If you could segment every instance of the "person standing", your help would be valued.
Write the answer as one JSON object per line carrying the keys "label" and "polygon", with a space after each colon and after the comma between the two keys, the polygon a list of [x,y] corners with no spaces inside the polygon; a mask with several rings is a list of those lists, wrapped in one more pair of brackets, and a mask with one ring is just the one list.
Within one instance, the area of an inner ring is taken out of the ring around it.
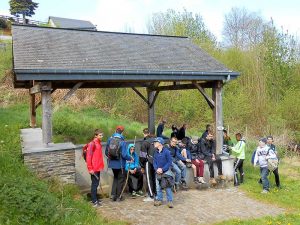
{"label": "person standing", "polygon": [[124,136],[122,134],[124,130],[124,126],[117,126],[116,128],[116,132],[108,139],[106,147],[105,153],[108,158],[108,168],[111,168],[113,172],[114,177],[112,186],[111,195],[113,201],[120,201],[124,200],[124,197],[120,195],[125,184],[126,174],[124,169],[125,167],[126,160],[129,161],[133,162],[133,158],[127,154],[126,144]]}
{"label": "person standing", "polygon": [[178,134],[178,130],[177,126],[173,124],[171,128],[172,132],[171,134],[171,138],[174,137],[176,137],[177,139]]}
{"label": "person standing", "polygon": [[162,119],[157,128],[156,132],[156,136],[158,137],[162,137],[163,139],[167,139],[169,138],[163,135],[164,125],[166,124],[166,120],[164,119]]}
{"label": "person standing", "polygon": [[[158,206],[162,205],[163,197],[162,188],[162,179],[173,179],[173,174],[170,169],[172,163],[172,159],[169,150],[163,146],[164,142],[163,138],[159,137],[154,139],[154,146],[156,149],[153,162],[154,168],[156,172],[156,190],[157,194],[156,199],[154,202],[154,206]],[[167,183],[165,187],[167,200],[169,208],[173,208],[173,195],[171,187],[172,184],[168,183],[170,182],[164,182]]]}
{"label": "person standing", "polygon": [[186,134],[187,124],[183,124],[183,125],[179,130],[177,137],[178,140],[181,140],[186,137]]}
{"label": "person standing", "polygon": [[91,177],[91,197],[93,205],[93,207],[97,207],[101,206],[101,203],[97,197],[97,189],[99,185],[100,181],[100,173],[104,168],[104,164],[102,150],[102,146],[101,141],[103,137],[103,132],[102,132],[98,129],[97,128],[94,132],[94,137],[93,139],[88,145],[86,157],[87,168],[89,173]]}
{"label": "person standing", "polygon": [[[268,136],[267,139],[267,144],[270,149],[276,154],[277,159],[279,159],[278,154],[276,147],[273,143],[273,141],[274,141],[272,136]],[[281,187],[280,182],[279,174],[278,170],[278,166],[274,171],[273,169],[273,173],[275,177],[276,186],[279,188]]]}
{"label": "person standing", "polygon": [[154,144],[153,146],[153,141],[154,139],[150,133],[148,128],[144,128],[143,131],[144,139],[141,146],[139,159],[140,159],[141,170],[146,176],[147,187],[148,193],[148,197],[143,200],[144,202],[154,201],[154,197],[156,194],[155,175],[155,171],[153,165],[153,159],[155,151]]}
{"label": "person standing", "polygon": [[214,161],[217,165],[218,171],[218,178],[222,180],[225,180],[225,177],[222,172],[222,162],[221,158],[217,155],[216,156],[215,142],[213,139],[213,134],[210,132],[209,131],[205,138],[201,138],[200,145],[201,152],[203,156],[202,160],[204,160],[208,163],[209,167],[210,177],[210,182],[212,185],[216,185],[217,183],[214,177],[214,170],[213,165]]}
{"label": "person standing", "polygon": [[[237,144],[233,147],[229,147],[233,154],[236,158],[234,164],[234,185],[237,186],[241,183],[243,183],[244,179],[243,163],[245,159],[245,150],[246,144],[242,137],[241,133],[238,133],[234,136],[236,136]],[[239,169],[240,177],[240,181],[238,178],[237,172]]]}

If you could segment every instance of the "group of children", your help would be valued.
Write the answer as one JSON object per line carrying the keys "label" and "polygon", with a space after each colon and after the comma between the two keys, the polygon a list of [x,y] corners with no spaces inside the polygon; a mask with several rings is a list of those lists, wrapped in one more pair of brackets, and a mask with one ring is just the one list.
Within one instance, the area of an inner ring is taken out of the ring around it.
{"label": "group of children", "polygon": [[[163,188],[166,192],[167,206],[173,209],[173,193],[181,189],[188,189],[186,179],[186,172],[187,168],[192,168],[195,184],[205,184],[206,182],[203,176],[204,172],[204,161],[208,164],[209,168],[210,178],[209,182],[214,186],[216,183],[213,166],[215,162],[218,169],[218,179],[225,180],[222,170],[222,161],[215,151],[215,143],[212,131],[207,127],[201,138],[194,137],[190,138],[184,137],[179,141],[175,134],[169,139],[152,136],[147,127],[143,131],[144,138],[138,155],[134,144],[127,145],[123,134],[124,126],[116,126],[116,132],[108,139],[105,151],[107,158],[108,168],[111,168],[114,176],[111,192],[111,197],[112,201],[124,201],[123,193],[127,182],[129,191],[132,197],[143,196],[143,177],[145,174],[148,196],[144,201],[154,201],[154,206],[158,206],[162,205],[163,199]],[[92,183],[91,188],[92,203],[96,207],[100,206],[101,202],[97,198],[97,188],[99,184],[100,172],[104,167],[101,140],[103,134],[100,130],[96,130],[94,136],[94,140],[89,143],[86,160]],[[240,133],[235,134],[237,142],[234,146],[230,141],[230,139],[224,131],[224,144],[229,151],[237,157],[234,163],[234,184],[238,185],[244,181],[243,163],[245,159],[245,142]],[[267,179],[268,171],[266,159],[276,156],[275,146],[270,144],[269,148],[262,144],[268,141],[266,139],[261,139],[260,144],[256,151],[254,163],[259,162],[261,170],[261,179],[264,194],[269,190],[269,183]],[[278,171],[278,167],[273,174],[277,174],[276,183],[280,187]]]}

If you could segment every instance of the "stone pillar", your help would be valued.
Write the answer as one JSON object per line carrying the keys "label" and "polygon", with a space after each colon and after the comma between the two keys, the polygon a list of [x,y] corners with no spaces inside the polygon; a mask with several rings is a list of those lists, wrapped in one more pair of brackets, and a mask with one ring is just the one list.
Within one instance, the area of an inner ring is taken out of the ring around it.
{"label": "stone pillar", "polygon": [[216,148],[216,152],[217,154],[221,154],[222,153],[223,139],[223,118],[222,95],[222,89],[223,83],[222,81],[218,81],[215,83],[215,87],[213,89],[213,99],[215,103],[215,106],[213,111],[215,126],[215,132]]}
{"label": "stone pillar", "polygon": [[43,144],[47,145],[50,143],[52,143],[52,109],[51,92],[52,88],[51,87],[51,82],[42,82],[41,87],[42,115],[42,130]]}

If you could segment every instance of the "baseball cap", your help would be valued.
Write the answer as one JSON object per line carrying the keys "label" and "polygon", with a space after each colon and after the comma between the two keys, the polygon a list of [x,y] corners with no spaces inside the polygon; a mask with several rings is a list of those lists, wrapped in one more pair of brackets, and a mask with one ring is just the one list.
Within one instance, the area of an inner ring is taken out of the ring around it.
{"label": "baseball cap", "polygon": [[116,128],[116,130],[124,131],[124,126],[118,125]]}
{"label": "baseball cap", "polygon": [[158,142],[163,145],[165,144],[163,143],[165,143],[163,138],[159,137],[156,138],[152,141],[154,142]]}

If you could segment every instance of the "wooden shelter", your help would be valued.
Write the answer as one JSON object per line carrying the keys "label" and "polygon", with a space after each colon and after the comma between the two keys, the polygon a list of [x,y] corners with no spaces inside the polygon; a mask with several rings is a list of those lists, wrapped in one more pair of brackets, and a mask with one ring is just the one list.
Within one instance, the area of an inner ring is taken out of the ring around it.
{"label": "wooden shelter", "polygon": [[[57,89],[70,89],[65,98],[69,97],[79,88],[130,88],[140,96],[148,107],[148,126],[151,132],[155,132],[155,102],[160,92],[164,91],[194,89],[198,89],[213,111],[216,133],[217,152],[221,154],[221,149],[223,137],[222,94],[222,86],[230,80],[238,77],[239,73],[231,71],[196,45],[187,37],[166,36],[156,35],[77,30],[56,28],[36,27],[13,25],[12,29],[13,41],[13,58],[15,78],[15,88],[29,88],[31,108],[31,126],[35,127],[36,114],[35,93],[41,93],[41,99],[42,111],[42,121],[43,143],[47,144],[52,142],[52,121],[51,94]],[[137,88],[142,88],[146,90],[147,96],[143,95]],[[212,97],[204,90],[212,87]]]}

